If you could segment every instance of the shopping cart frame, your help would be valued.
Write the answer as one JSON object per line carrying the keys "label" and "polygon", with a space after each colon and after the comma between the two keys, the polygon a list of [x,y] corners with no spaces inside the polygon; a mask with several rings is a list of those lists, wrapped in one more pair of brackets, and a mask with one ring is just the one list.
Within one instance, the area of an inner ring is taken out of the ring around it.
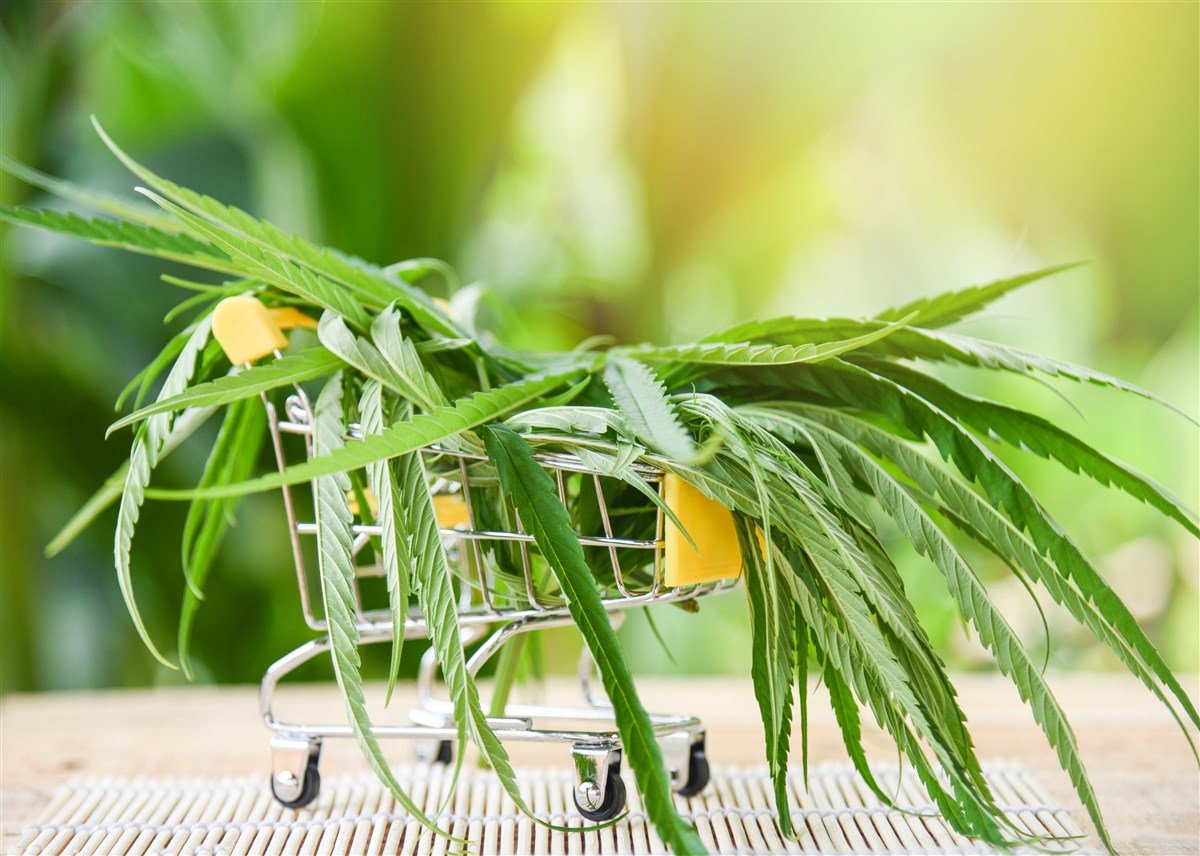
{"label": "shopping cart frame", "polygon": [[[533,539],[518,522],[514,531],[480,529],[473,505],[470,465],[486,456],[437,446],[422,450],[422,454],[457,459],[458,483],[441,478],[431,485],[431,492],[459,491],[466,506],[467,528],[441,529],[447,549],[473,551],[478,587],[462,584],[458,621],[464,646],[481,643],[468,659],[467,668],[472,678],[513,638],[532,631],[574,624],[564,601],[545,602],[533,579],[530,549]],[[615,711],[594,685],[593,662],[585,645],[577,674],[584,705],[578,708],[531,704],[506,704],[503,716],[488,716],[488,722],[501,742],[556,743],[569,745],[576,775],[574,802],[582,815],[591,820],[608,820],[623,811],[627,797],[621,774],[621,739],[612,722]],[[319,635],[280,658],[267,669],[260,687],[260,712],[272,736],[272,793],[286,807],[301,808],[316,798],[320,787],[319,760],[323,740],[354,736],[349,724],[290,722],[275,715],[275,694],[281,680],[302,665],[331,651],[327,620],[314,610],[302,538],[316,535],[316,523],[299,521],[293,487],[285,484],[282,491],[301,604],[307,626]],[[566,502],[565,476],[575,474],[592,478],[604,531],[600,536],[580,536],[582,546],[605,548],[610,556],[614,583],[601,587],[601,602],[616,626],[627,609],[694,600],[736,588],[737,578],[671,588],[663,583],[664,513],[657,507],[653,540],[616,538],[601,483],[608,476],[586,466],[578,457],[560,454],[538,454],[537,459],[555,479],[561,501]],[[422,657],[418,679],[419,707],[411,712],[412,725],[374,725],[376,738],[414,740],[418,761],[449,763],[457,735],[451,703],[437,696],[437,653],[431,646]],[[696,795],[709,783],[704,726],[695,716],[652,714],[650,718],[675,792],[685,796]],[[281,471],[289,465],[283,437],[302,435],[307,456],[313,456],[313,409],[304,388],[295,385],[281,415],[266,394],[262,394],[276,462]],[[524,591],[497,595],[496,580],[481,557],[481,543],[490,540],[514,542],[521,555]],[[389,610],[364,610],[358,579],[383,573],[375,566],[357,566],[354,590],[360,646],[388,642],[394,637]],[[652,550],[652,584],[639,588],[626,578],[617,551]],[[410,609],[404,623],[404,639],[428,638],[428,625],[420,610]],[[355,522],[352,527],[354,557],[382,530],[378,526]],[[636,473],[663,496],[664,472],[640,463],[634,465]],[[568,729],[534,727],[541,718],[578,726]],[[363,438],[358,425],[350,425],[348,442]]]}

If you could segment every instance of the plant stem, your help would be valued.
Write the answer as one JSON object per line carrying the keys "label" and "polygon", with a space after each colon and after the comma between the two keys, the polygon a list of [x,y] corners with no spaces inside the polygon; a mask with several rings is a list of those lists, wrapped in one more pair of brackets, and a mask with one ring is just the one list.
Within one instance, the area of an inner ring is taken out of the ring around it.
{"label": "plant stem", "polygon": [[494,682],[494,686],[489,713],[493,717],[499,717],[504,715],[511,689],[517,675],[519,666],[528,638],[528,634],[518,634],[505,645],[499,656]]}

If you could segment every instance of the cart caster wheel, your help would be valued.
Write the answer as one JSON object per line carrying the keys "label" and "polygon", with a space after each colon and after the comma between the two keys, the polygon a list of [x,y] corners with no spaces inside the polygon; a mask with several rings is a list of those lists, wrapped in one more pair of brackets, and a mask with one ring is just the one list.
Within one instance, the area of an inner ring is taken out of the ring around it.
{"label": "cart caster wheel", "polygon": [[454,753],[454,743],[450,740],[442,740],[438,742],[437,752],[433,759],[433,763],[436,763],[449,766],[453,761]]}
{"label": "cart caster wheel", "polygon": [[690,746],[688,769],[687,784],[676,792],[681,796],[690,797],[700,794],[707,786],[711,778],[710,767],[707,759],[705,743],[703,739]]}
{"label": "cart caster wheel", "polygon": [[272,760],[271,791],[276,800],[285,807],[299,809],[309,804],[317,797],[320,787],[320,777],[318,769],[322,741],[307,735],[279,734],[271,740]]}
{"label": "cart caster wheel", "polygon": [[594,802],[587,797],[599,791],[596,783],[589,781],[582,782],[575,790],[573,796],[576,808],[585,819],[596,822],[608,821],[617,816],[625,809],[627,798],[626,788],[620,774],[620,766],[619,761],[609,766],[603,801],[599,806],[591,807],[584,804]]}
{"label": "cart caster wheel", "polygon": [[280,796],[281,787],[285,793],[294,793],[294,782],[290,779],[285,781],[279,777],[294,777],[294,774],[285,771],[271,780],[271,790],[276,800],[286,808],[301,810],[315,800],[319,793],[321,780],[315,759],[310,761],[306,767],[299,795],[292,799],[285,799]]}

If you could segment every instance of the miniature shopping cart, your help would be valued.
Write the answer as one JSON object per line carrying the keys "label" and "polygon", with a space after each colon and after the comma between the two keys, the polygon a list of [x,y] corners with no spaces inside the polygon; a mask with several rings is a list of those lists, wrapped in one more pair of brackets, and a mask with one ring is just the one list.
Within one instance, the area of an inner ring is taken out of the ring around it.
{"label": "miniature shopping cart", "polygon": [[[632,532],[609,509],[609,497],[629,485],[589,468],[576,456],[549,454],[537,458],[556,483],[560,500],[588,506],[595,531],[579,531],[580,542],[590,557],[603,605],[616,625],[629,608],[690,601],[737,587],[739,559],[728,512],[678,479],[652,467],[635,463],[633,472],[670,507],[688,531],[689,539],[665,524],[662,505],[646,499],[639,530]],[[444,545],[457,568],[458,620],[464,646],[480,643],[466,664],[472,678],[509,642],[522,633],[574,624],[564,599],[546,586],[545,562],[539,562],[535,546],[511,507],[497,510],[494,474],[484,455],[434,446],[423,449]],[[623,810],[627,797],[621,774],[621,741],[613,723],[613,706],[593,685],[594,664],[585,645],[578,672],[584,705],[576,708],[510,704],[487,721],[502,742],[562,743],[569,747],[577,778],[573,799],[582,815],[591,820],[608,820]],[[317,525],[300,519],[307,492],[283,486],[283,497],[305,623],[319,635],[278,660],[266,671],[260,690],[260,708],[272,736],[272,792],[281,804],[298,809],[316,798],[320,785],[318,766],[323,739],[352,737],[350,725],[283,722],[272,710],[279,681],[304,663],[331,651],[327,620],[313,602],[307,556]],[[287,340],[279,328],[312,322],[292,309],[274,315],[251,297],[225,300],[214,314],[213,332],[234,362],[247,363],[278,352]],[[420,707],[411,712],[411,725],[374,725],[376,737],[413,739],[418,761],[450,763],[456,734],[452,703],[438,695],[436,651],[431,647],[422,656],[418,681]],[[650,716],[675,791],[687,797],[701,792],[710,781],[703,726],[697,718],[684,715]],[[394,637],[390,611],[368,607],[364,592],[372,578],[384,574],[366,547],[382,530],[352,501],[357,625],[362,645],[389,641]],[[302,437],[304,454],[313,455],[313,410],[305,390],[294,386],[281,412],[263,395],[275,457],[281,470],[287,466],[290,435]],[[426,617],[414,608],[405,618],[404,639],[429,638]],[[362,439],[360,428],[351,424],[347,443]],[[543,722],[573,726],[569,731],[542,726]],[[511,526],[497,525],[496,518],[511,520]]]}

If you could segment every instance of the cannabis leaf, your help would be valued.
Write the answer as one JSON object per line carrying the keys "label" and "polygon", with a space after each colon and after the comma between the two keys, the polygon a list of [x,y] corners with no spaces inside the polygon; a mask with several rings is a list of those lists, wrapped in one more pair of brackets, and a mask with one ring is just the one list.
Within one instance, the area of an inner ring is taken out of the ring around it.
{"label": "cannabis leaf", "polygon": [[1003,439],[1014,446],[1045,458],[1054,458],[1071,471],[1082,473],[1106,485],[1110,484],[1149,504],[1165,515],[1174,519],[1195,535],[1200,536],[1200,529],[1195,512],[1164,488],[1130,467],[1105,455],[1071,434],[1041,417],[980,398],[960,393],[926,375],[895,365],[872,365],[871,368],[889,377],[947,413],[954,413],[957,419],[983,433]]}
{"label": "cannabis leaf", "polygon": [[[525,527],[538,551],[532,597],[565,604],[597,664],[648,815],[658,834],[677,853],[700,851],[701,841],[676,810],[652,723],[643,709],[606,609],[611,576],[588,565],[576,530],[613,523],[652,539],[668,524],[687,534],[687,510],[670,508],[657,488],[669,472],[732,512],[741,553],[753,644],[749,673],[765,730],[765,751],[784,835],[793,835],[787,786],[794,719],[801,732],[801,762],[807,771],[808,675],[824,680],[847,753],[865,783],[887,806],[895,801],[872,776],[863,742],[863,710],[890,736],[944,818],[958,832],[999,847],[1040,844],[1005,815],[988,785],[946,667],[920,621],[877,520],[937,568],[957,609],[1025,701],[1107,846],[1112,846],[1071,730],[1043,675],[963,556],[958,539],[973,541],[1005,564],[1036,600],[1035,584],[1113,652],[1175,718],[1196,758],[1196,704],[1109,584],[1004,460],[1011,446],[1128,494],[1200,535],[1196,512],[1156,482],[1042,417],[957,390],[927,373],[931,362],[1090,383],[1162,402],[1149,391],[1094,369],[943,329],[1015,290],[1071,266],[1049,268],[908,303],[870,319],[785,317],[747,322],[693,344],[596,348],[594,339],[567,353],[528,353],[503,346],[477,325],[480,286],[466,286],[452,300],[466,330],[415,285],[434,274],[453,290],[458,280],[445,263],[422,258],[382,268],[317,245],[156,175],[130,159],[100,131],[109,147],[146,185],[157,210],[77,187],[5,158],[0,166],[29,183],[117,219],[17,208],[0,208],[0,218],[232,276],[220,285],[163,277],[190,292],[167,315],[196,314],[119,394],[118,409],[132,396],[134,410],[109,429],[135,426],[129,461],[104,483],[46,549],[56,553],[111,504],[118,503],[114,556],[120,589],[141,637],[162,662],[132,597],[131,544],[145,498],[190,499],[180,549],[186,587],[179,624],[179,663],[191,675],[191,632],[218,549],[243,494],[312,480],[319,570],[333,664],[353,734],[370,766],[402,805],[428,826],[388,768],[367,714],[358,649],[360,620],[348,489],[381,533],[374,545],[385,578],[393,641],[387,695],[393,694],[410,609],[422,614],[452,698],[460,744],[472,739],[520,810],[527,812],[507,753],[484,712],[458,628],[460,599],[480,580],[465,580],[448,562],[430,492],[431,482],[466,466],[475,485],[473,511],[484,530]],[[209,337],[211,308],[232,293],[320,318],[317,346],[226,374],[219,345]],[[265,423],[259,405],[284,388],[321,380],[309,461],[254,476]],[[151,489],[154,467],[221,407],[226,407],[195,490]],[[504,543],[483,544],[484,562],[500,588],[524,581]],[[505,648],[493,710],[500,716],[521,650]],[[564,459],[588,472],[552,481],[544,466]],[[625,578],[649,587],[656,566],[647,558]],[[344,444],[352,419],[361,423],[363,439]],[[155,401],[142,405],[165,372]],[[379,506],[368,514],[367,487]]]}
{"label": "cannabis leaf", "polygon": [[[101,514],[120,498],[129,472],[129,461],[125,460],[85,502],[45,547],[45,556],[52,558],[62,552]],[[210,418],[216,410],[212,408],[194,408],[183,412],[175,419],[158,455],[159,463]]]}
{"label": "cannabis leaf", "polygon": [[[351,484],[345,473],[332,473],[314,479],[314,508],[316,517],[318,565],[329,630],[329,639],[335,676],[346,703],[348,717],[355,739],[373,771],[410,815],[435,832],[461,844],[466,842],[451,836],[429,818],[402,788],[387,762],[371,725],[364,696],[359,645],[351,530],[352,518],[347,497]],[[343,446],[344,421],[342,378],[339,372],[329,379],[318,398],[314,411],[313,439],[317,454],[330,454]]]}
{"label": "cannabis leaf", "polygon": [[368,340],[357,336],[349,328],[343,318],[327,311],[322,317],[318,327],[318,337],[324,346],[365,377],[373,379],[417,404],[426,405],[425,401],[418,401],[409,389],[406,379],[399,375]]}
{"label": "cannabis leaf", "polygon": [[1095,633],[1179,720],[1173,706],[1161,688],[1154,674],[1143,662],[1132,646],[1112,628],[1093,603],[1083,596],[1069,577],[1061,572],[1003,512],[990,504],[958,476],[921,454],[896,436],[858,417],[827,408],[787,403],[770,403],[754,409],[756,416],[763,414],[773,421],[783,410],[798,413],[806,419],[827,425],[873,454],[891,462],[915,485],[910,491],[921,490],[923,503],[948,517],[954,524],[1014,568],[1021,569],[1043,585],[1056,602],[1065,607],[1075,619]]}
{"label": "cannabis leaf", "polygon": [[678,418],[662,384],[648,367],[638,361],[621,357],[609,357],[604,374],[604,380],[620,412],[634,435],[650,446],[671,458],[685,462],[693,461],[699,453],[692,439]]}
{"label": "cannabis leaf", "polygon": [[131,200],[81,186],[66,180],[45,174],[5,154],[0,153],[0,169],[29,184],[60,198],[125,221],[151,226],[162,231],[177,231],[177,224],[154,209]]}
{"label": "cannabis leaf", "polygon": [[832,369],[824,368],[812,377],[815,387],[835,394],[838,399],[881,412],[919,435],[928,436],[947,460],[952,460],[968,479],[978,483],[994,506],[1003,508],[1016,525],[1028,532],[1038,549],[1048,554],[1062,571],[1075,581],[1083,595],[1098,608],[1106,621],[1129,643],[1176,698],[1194,724],[1200,728],[1200,717],[1188,693],[1184,690],[1124,604],[1095,570],[1076,545],[1049,516],[1021,481],[1000,461],[950,416],[929,403],[880,376],[847,364]]}
{"label": "cannabis leaf", "polygon": [[293,385],[328,375],[342,365],[342,360],[324,348],[319,347],[308,349],[223,376],[207,382],[189,387],[173,395],[161,397],[154,403],[130,414],[113,423],[106,432],[106,436],[126,427],[158,414],[169,413],[189,408],[215,407],[258,396],[264,392],[281,387]]}
{"label": "cannabis leaf", "polygon": [[43,209],[0,206],[0,218],[13,223],[25,225],[94,243],[223,273],[238,273],[238,268],[229,262],[220,250],[189,235],[164,231],[154,226],[97,218],[85,218],[75,214]]}
{"label": "cannabis leaf", "polygon": [[[132,587],[130,553],[134,533],[151,474],[161,457],[175,419],[171,414],[159,414],[149,419],[135,437],[120,501],[114,547],[114,557],[120,590],[139,636],[158,661],[171,668],[176,668],[159,650],[152,640],[138,610]],[[210,319],[204,319],[195,329],[167,376],[159,398],[172,396],[186,386],[196,369],[198,357],[207,343],[211,325]]]}
{"label": "cannabis leaf", "polygon": [[454,704],[456,724],[462,737],[469,733],[489,765],[497,775],[508,796],[522,813],[535,817],[522,795],[508,754],[487,720],[473,676],[469,673],[457,618],[456,595],[420,453],[412,453],[401,458],[398,463],[405,521],[401,531],[409,534],[413,541],[414,574],[418,599],[429,624],[431,637],[448,691]]}
{"label": "cannabis leaf", "polygon": [[[194,678],[190,657],[190,640],[196,614],[203,599],[203,590],[217,553],[234,516],[240,497],[231,497],[211,500],[196,500],[189,509],[181,540],[182,569],[187,584],[181,605],[177,645],[180,667],[189,679]],[[243,400],[229,407],[210,453],[199,485],[226,484],[247,478],[253,471],[264,435],[262,429],[264,418],[257,402]]]}
{"label": "cannabis leaf", "polygon": [[895,343],[904,349],[899,355],[929,360],[957,362],[980,368],[1007,371],[1026,376],[1043,375],[1111,388],[1153,401],[1174,411],[1195,423],[1190,415],[1150,391],[1105,373],[1087,367],[1002,344],[946,331],[921,330],[911,332]]}
{"label": "cannabis leaf", "polygon": [[624,750],[628,754],[648,815],[666,844],[676,853],[703,853],[704,847],[696,833],[677,813],[652,724],[640,701],[622,651],[584,559],[583,552],[566,511],[558,497],[553,481],[533,456],[528,444],[517,434],[503,425],[491,424],[481,430],[489,456],[496,467],[505,495],[511,500],[566,596],[570,612],[598,666],[607,696],[612,702]]}
{"label": "cannabis leaf", "polygon": [[154,491],[152,495],[158,498],[177,499],[210,498],[264,491],[334,473],[357,469],[380,460],[397,457],[447,439],[503,416],[568,381],[575,371],[544,375],[533,375],[519,382],[469,396],[449,405],[394,423],[379,433],[354,444],[335,448],[304,463],[293,465],[282,472],[226,486],[187,491]]}
{"label": "cannabis leaf", "polygon": [[908,317],[907,323],[912,326],[929,328],[949,325],[979,311],[1010,292],[1058,273],[1080,267],[1084,262],[1075,262],[1044,268],[979,286],[943,293],[934,297],[923,297],[901,306],[886,310],[875,316],[878,321],[889,322]]}
{"label": "cannabis leaf", "polygon": [[235,261],[247,277],[264,281],[308,302],[346,318],[361,328],[365,328],[369,322],[367,310],[355,300],[347,288],[283,257],[188,212],[153,192],[141,189],[142,193],[171,214],[192,232],[208,240]]}
{"label": "cannabis leaf", "polygon": [[[785,595],[781,596],[773,565],[769,568],[761,561],[752,523],[744,515],[737,521],[739,540],[742,553],[752,639],[751,675],[764,726],[767,762],[774,788],[780,828],[786,837],[793,837],[787,778],[793,703],[793,677],[796,641],[794,637],[796,619],[794,602]],[[808,689],[803,685],[800,690],[803,695]]]}
{"label": "cannabis leaf", "polygon": [[437,348],[417,346],[402,331],[403,317],[393,303],[378,314],[370,327],[371,337],[383,358],[391,368],[393,381],[399,386],[399,391],[419,406],[428,409],[447,404],[446,396],[439,384],[424,366],[420,352],[431,353],[447,349],[446,344],[450,340],[421,343],[425,346],[436,344]]}
{"label": "cannabis leaf", "polygon": [[[402,537],[405,530],[400,513],[395,471],[392,462],[384,460],[372,463],[367,468],[369,482],[378,504],[377,519],[381,527],[381,559],[385,575],[393,632],[391,656],[385,705],[390,702],[399,673],[401,655],[405,636],[404,632],[412,589],[410,571],[414,562],[408,538]],[[363,417],[362,428],[365,436],[377,435],[389,420],[385,420],[382,387],[378,382],[367,382],[364,387],[360,409]]]}
{"label": "cannabis leaf", "polygon": [[618,349],[617,353],[651,363],[699,364],[730,366],[755,366],[784,365],[819,362],[844,353],[868,346],[891,335],[904,326],[910,319],[906,317],[858,336],[838,341],[829,341],[818,344],[778,345],[756,344],[749,342],[704,342],[692,344],[660,347],[642,346]]}
{"label": "cannabis leaf", "polygon": [[387,277],[378,269],[364,263],[353,263],[340,254],[314,245],[295,235],[288,235],[271,224],[258,220],[245,212],[184,188],[156,175],[132,159],[112,141],[93,116],[92,122],[104,143],[132,172],[165,197],[177,203],[167,208],[178,217],[186,209],[199,216],[181,218],[192,228],[200,217],[219,226],[227,236],[241,236],[236,243],[252,259],[251,245],[258,247],[264,256],[286,266],[283,260],[288,260],[329,280],[343,284],[382,306],[398,299],[426,330],[452,338],[462,337],[462,331],[421,292],[397,277]]}
{"label": "cannabis leaf", "polygon": [[607,408],[593,407],[562,407],[554,406],[526,410],[512,416],[506,421],[510,426],[522,430],[549,430],[568,433],[573,432],[588,434],[602,435],[611,431],[619,435],[627,435],[631,433],[623,416],[619,413]]}
{"label": "cannabis leaf", "polygon": [[[1193,418],[1169,402],[1143,388],[1108,374],[1073,363],[1005,345],[952,332],[905,326],[885,337],[860,346],[846,360],[853,362],[865,355],[923,360],[933,362],[954,362],[980,369],[1005,371],[1029,377],[1047,376],[1092,384],[1114,389],[1153,401],[1178,413],[1194,423]],[[732,335],[744,340],[796,344],[827,341],[831,338],[860,337],[885,328],[885,322],[842,318],[824,319],[782,317],[763,321],[750,322],[705,339],[722,342]],[[771,366],[763,365],[762,370],[770,370]]]}
{"label": "cannabis leaf", "polygon": [[818,436],[834,450],[870,489],[880,505],[918,552],[928,557],[946,578],[949,590],[965,618],[975,626],[981,641],[994,655],[1000,670],[1011,678],[1052,746],[1057,750],[1061,764],[1068,773],[1105,846],[1114,849],[1100,813],[1095,793],[1083,767],[1074,735],[1043,677],[1008,624],[996,609],[983,585],[943,531],[938,527],[917,501],[882,466],[856,445],[823,426],[810,423]]}

